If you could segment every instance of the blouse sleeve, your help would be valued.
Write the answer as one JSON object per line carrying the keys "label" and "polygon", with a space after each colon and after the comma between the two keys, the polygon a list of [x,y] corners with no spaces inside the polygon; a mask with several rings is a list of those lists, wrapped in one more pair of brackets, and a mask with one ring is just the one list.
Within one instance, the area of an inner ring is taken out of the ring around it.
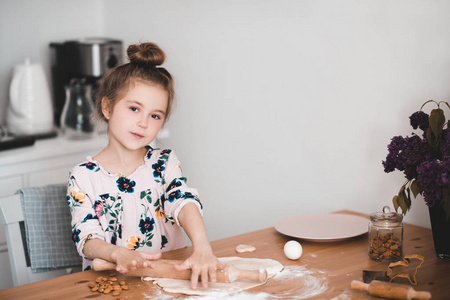
{"label": "blouse sleeve", "polygon": [[169,151],[164,173],[163,185],[164,189],[164,199],[163,205],[165,214],[168,219],[173,221],[179,224],[178,215],[179,213],[184,206],[189,203],[193,203],[198,207],[201,216],[203,208],[196,189],[188,187],[186,178],[182,174],[180,163],[174,152],[169,150],[162,150],[165,151]]}
{"label": "blouse sleeve", "polygon": [[81,256],[86,258],[83,252],[84,245],[87,240],[95,238],[105,240],[105,235],[99,223],[99,215],[101,212],[101,203],[93,202],[92,200],[79,184],[76,178],[76,172],[71,171],[69,177],[67,197],[72,217],[71,226],[72,224],[72,238],[77,248],[78,252]]}

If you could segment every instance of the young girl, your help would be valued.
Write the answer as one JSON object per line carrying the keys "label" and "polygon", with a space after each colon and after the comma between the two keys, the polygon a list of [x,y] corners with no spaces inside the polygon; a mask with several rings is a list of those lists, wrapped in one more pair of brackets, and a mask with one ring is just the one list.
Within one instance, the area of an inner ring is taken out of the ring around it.
{"label": "young girl", "polygon": [[162,252],[187,247],[180,227],[185,230],[193,244],[193,253],[184,263],[174,267],[178,270],[192,269],[191,285],[195,289],[200,278],[203,286],[207,288],[208,276],[211,282],[216,281],[216,270],[222,268],[212,251],[202,218],[202,207],[196,190],[187,186],[186,181],[181,172],[180,163],[173,151],[152,149],[149,145],[155,138],[169,116],[174,96],[173,80],[170,74],[165,68],[157,67],[165,61],[165,53],[156,45],[151,43],[129,46],[127,53],[131,62],[118,67],[102,79],[97,94],[97,113],[108,125],[109,144],[100,153],[75,167],[70,173],[68,187],[68,202],[71,209],[73,238],[79,253],[83,258],[83,269],[90,269],[93,258],[99,258],[116,263],[118,271],[123,273],[140,268],[153,267],[150,261],[159,258]]}

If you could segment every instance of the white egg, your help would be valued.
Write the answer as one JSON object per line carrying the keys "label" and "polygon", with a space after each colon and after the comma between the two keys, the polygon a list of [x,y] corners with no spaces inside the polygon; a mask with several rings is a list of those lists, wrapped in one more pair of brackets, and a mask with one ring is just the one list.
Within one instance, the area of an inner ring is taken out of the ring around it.
{"label": "white egg", "polygon": [[299,242],[292,240],[286,243],[284,247],[284,252],[287,258],[292,260],[296,260],[300,258],[302,254],[303,250],[301,245]]}

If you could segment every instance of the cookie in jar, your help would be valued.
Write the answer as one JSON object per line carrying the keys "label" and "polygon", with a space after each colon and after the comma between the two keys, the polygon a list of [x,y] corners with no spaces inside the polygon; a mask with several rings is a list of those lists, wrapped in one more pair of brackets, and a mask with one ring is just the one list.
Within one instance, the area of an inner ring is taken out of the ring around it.
{"label": "cookie in jar", "polygon": [[402,221],[403,217],[402,215],[394,212],[391,212],[389,206],[384,206],[382,212],[376,212],[371,214],[368,232],[369,232],[369,256],[372,260],[384,262],[391,262],[400,260],[403,254],[403,225]]}

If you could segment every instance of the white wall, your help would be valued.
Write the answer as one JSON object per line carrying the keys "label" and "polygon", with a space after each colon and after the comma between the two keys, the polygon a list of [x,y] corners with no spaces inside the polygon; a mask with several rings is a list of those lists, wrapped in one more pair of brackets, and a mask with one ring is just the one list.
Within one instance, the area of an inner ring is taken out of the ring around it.
{"label": "white wall", "polygon": [[[205,219],[211,240],[272,226],[283,217],[301,214],[327,212],[346,209],[367,213],[381,210],[382,206],[391,202],[404,180],[400,173],[384,174],[381,162],[386,156],[391,136],[411,133],[408,117],[428,99],[449,100],[450,65],[450,2],[425,0],[381,1],[304,1],[249,0],[245,1],[203,0],[191,1],[97,0],[89,13],[69,11],[70,1],[46,1],[26,3],[34,11],[42,9],[43,4],[55,4],[54,11],[67,11],[67,19],[53,13],[45,22],[35,15],[20,22],[11,16],[12,11],[0,14],[1,29],[0,82],[2,89],[6,86],[6,73],[23,54],[14,53],[29,37],[40,50],[39,57],[45,62],[44,52],[49,41],[98,34],[121,39],[127,44],[142,41],[155,41],[166,51],[168,58],[166,66],[176,78],[177,107],[168,126],[172,135],[164,144],[174,149],[182,161],[189,184],[198,188],[205,206]],[[429,227],[428,210],[420,198],[406,217],[407,222]],[[24,31],[19,37],[4,30],[4,24],[26,24],[25,28],[47,23],[45,30],[34,33]],[[0,6],[0,10],[20,7],[11,0]],[[70,20],[62,33],[59,24],[63,20]],[[86,20],[82,25],[74,24],[79,16]],[[92,6],[83,0],[80,5],[86,9]],[[4,40],[13,46],[4,49]]]}

